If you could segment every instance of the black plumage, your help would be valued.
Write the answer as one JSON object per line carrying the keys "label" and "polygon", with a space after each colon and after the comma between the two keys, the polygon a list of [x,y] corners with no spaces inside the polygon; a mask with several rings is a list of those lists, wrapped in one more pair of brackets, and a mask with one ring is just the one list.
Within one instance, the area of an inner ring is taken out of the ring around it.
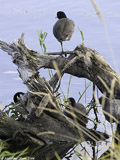
{"label": "black plumage", "polygon": [[105,116],[105,118],[108,122],[112,123],[116,121],[116,120],[119,121],[120,121],[120,99],[112,99],[110,100],[109,98],[105,97],[101,97],[100,96],[99,101],[102,106],[103,112]]}
{"label": "black plumage", "polygon": [[15,103],[18,103],[21,95],[25,95],[24,94],[23,92],[18,92],[14,95],[13,99]]}
{"label": "black plumage", "polygon": [[70,118],[74,120],[77,120],[80,124],[85,125],[86,125],[87,121],[88,123],[87,115],[87,111],[83,104],[79,103],[76,103],[74,98],[70,97],[69,99],[68,97],[69,107],[70,108],[66,108],[64,112],[65,115]]}

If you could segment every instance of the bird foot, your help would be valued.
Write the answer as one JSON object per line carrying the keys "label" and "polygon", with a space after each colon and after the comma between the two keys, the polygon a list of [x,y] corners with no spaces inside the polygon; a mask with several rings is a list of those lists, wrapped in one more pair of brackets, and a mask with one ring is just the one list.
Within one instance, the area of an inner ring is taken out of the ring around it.
{"label": "bird foot", "polygon": [[[62,50],[62,54],[61,54],[63,58],[65,55],[65,59],[67,56],[66,51]],[[63,57],[63,55],[64,55],[64,56]]]}

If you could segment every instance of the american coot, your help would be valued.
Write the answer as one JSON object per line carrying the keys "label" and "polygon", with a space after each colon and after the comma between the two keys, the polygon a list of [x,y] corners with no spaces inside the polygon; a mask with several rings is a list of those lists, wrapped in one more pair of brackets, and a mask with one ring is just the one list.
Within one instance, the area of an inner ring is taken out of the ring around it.
{"label": "american coot", "polygon": [[119,121],[120,123],[120,99],[114,99],[110,100],[109,98],[105,97],[101,97],[100,96],[99,101],[102,106],[103,112],[105,116],[105,118],[108,122],[112,123],[115,122],[115,119]]}
{"label": "american coot", "polygon": [[68,103],[69,101],[70,108],[65,109],[71,112],[71,114],[66,111],[64,111],[64,114],[68,117],[72,119],[74,119],[74,116],[72,116],[72,112],[73,113],[76,115],[77,119],[77,121],[81,124],[85,126],[88,121],[87,116],[86,118],[87,111],[83,104],[79,103],[76,103],[74,98],[70,97],[69,99],[68,97]]}
{"label": "american coot", "polygon": [[14,95],[13,99],[15,103],[18,103],[20,99],[20,96],[25,94],[22,92],[18,92]]}
{"label": "american coot", "polygon": [[118,138],[117,140],[115,137],[115,142],[116,144],[120,143],[118,141],[120,134],[120,99],[114,99],[110,100],[109,98],[105,97],[101,97],[100,96],[99,101],[103,108],[102,107],[103,111],[104,115],[105,115],[105,119],[110,123],[117,122],[118,120],[116,131],[116,135]]}
{"label": "american coot", "polygon": [[71,38],[74,32],[74,28],[75,24],[74,23],[71,19],[67,18],[66,14],[64,12],[60,11],[58,12],[57,13],[57,18],[59,19],[55,24],[53,27],[53,33],[56,38],[60,43],[61,45],[62,51],[63,53],[63,43],[61,42],[65,41],[69,41]]}

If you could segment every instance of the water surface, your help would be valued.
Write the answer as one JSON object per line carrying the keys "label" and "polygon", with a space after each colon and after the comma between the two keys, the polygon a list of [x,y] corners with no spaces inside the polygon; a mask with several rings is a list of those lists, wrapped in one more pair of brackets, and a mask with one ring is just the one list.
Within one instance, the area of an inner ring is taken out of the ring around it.
{"label": "water surface", "polygon": [[[101,12],[104,21],[105,27],[103,27],[90,0],[71,0],[67,1],[61,0],[62,1],[52,0],[48,0],[44,1],[40,0],[23,0],[19,1],[13,0],[0,0],[0,39],[5,41],[11,44],[15,38],[16,39],[20,37],[22,33],[25,33],[25,42],[28,47],[41,53],[41,49],[39,45],[38,36],[38,32],[41,30],[48,33],[45,43],[47,48],[47,52],[58,51],[62,50],[58,41],[54,37],[52,31],[53,26],[56,21],[55,17],[57,11],[61,10],[65,11],[68,17],[74,20],[76,26],[75,28],[75,32],[70,42],[64,42],[64,49],[68,50],[72,50],[78,45],[82,42],[78,27],[82,30],[85,38],[84,42],[86,46],[96,50],[101,53],[113,68],[118,72],[120,68],[119,57],[120,44],[119,40],[120,34],[120,1],[106,0],[97,1],[97,4]],[[13,64],[10,57],[4,52],[0,49],[0,100],[3,106],[10,103],[14,94],[18,91],[26,92],[27,89],[20,79],[18,74],[16,71],[17,67]],[[85,87],[84,88],[85,81],[81,78],[72,77],[71,86],[69,96],[74,96],[76,100],[79,98],[78,92],[83,92]],[[69,75],[64,75],[62,82],[62,89],[66,96],[67,93]],[[90,87],[87,91],[87,102],[85,102],[85,96],[80,100],[84,104],[90,101],[92,93],[92,88]],[[48,70],[46,69],[45,71],[41,70],[41,75],[49,79]]]}

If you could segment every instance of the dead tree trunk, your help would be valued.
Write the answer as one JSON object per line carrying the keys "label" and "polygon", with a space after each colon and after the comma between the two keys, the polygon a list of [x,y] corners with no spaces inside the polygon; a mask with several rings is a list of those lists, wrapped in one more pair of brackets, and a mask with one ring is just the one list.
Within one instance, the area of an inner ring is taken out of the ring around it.
{"label": "dead tree trunk", "polygon": [[[0,114],[0,139],[9,139],[17,145],[17,143],[24,147],[29,144],[36,145],[42,147],[46,145],[57,144],[64,144],[67,142],[74,144],[78,140],[84,141],[85,140],[91,139],[95,141],[99,140],[100,136],[108,136],[105,134],[99,134],[82,126],[77,124],[70,120],[64,115],[56,98],[55,88],[59,79],[61,79],[64,73],[68,73],[72,75],[80,78],[84,77],[92,81],[99,89],[102,93],[106,92],[107,96],[112,94],[115,98],[120,98],[120,85],[119,76],[109,65],[103,57],[97,52],[82,45],[76,47],[74,51],[69,53],[70,55],[66,58],[60,56],[56,57],[50,56],[50,54],[58,54],[56,53],[48,53],[48,55],[41,55],[34,51],[27,48],[24,43],[24,35],[22,35],[21,38],[15,41],[11,44],[7,44],[6,42],[0,41],[0,48],[11,56],[14,64],[18,65],[18,71],[24,83],[28,88],[29,91],[20,99],[20,103],[16,105],[15,109],[21,114],[20,118],[16,120],[9,117],[1,111]],[[51,78],[48,83],[45,78],[41,77],[38,70],[42,68],[57,69],[57,73]],[[26,119],[21,119],[21,116]]]}

